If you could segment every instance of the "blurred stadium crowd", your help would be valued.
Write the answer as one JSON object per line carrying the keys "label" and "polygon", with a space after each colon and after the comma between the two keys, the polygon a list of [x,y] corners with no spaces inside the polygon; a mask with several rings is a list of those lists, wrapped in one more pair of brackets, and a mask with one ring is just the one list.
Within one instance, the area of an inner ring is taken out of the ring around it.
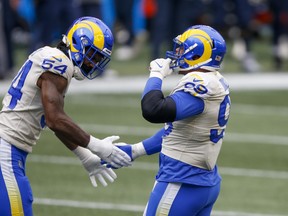
{"label": "blurred stadium crowd", "polygon": [[13,53],[15,44],[24,44],[27,48],[27,54],[44,45],[54,45],[61,37],[73,20],[81,16],[94,16],[103,20],[113,31],[117,47],[114,51],[114,58],[120,61],[132,60],[141,52],[141,47],[148,43],[150,47],[150,58],[152,59],[166,55],[164,47],[170,46],[172,39],[191,25],[200,24],[205,24],[213,26],[228,40],[232,42],[232,54],[243,66],[243,70],[252,73],[260,70],[260,65],[253,55],[252,43],[263,37],[268,38],[270,45],[275,70],[281,70],[284,61],[288,59],[288,0],[282,0],[60,0],[0,0],[0,79],[5,79],[13,70],[14,64]]}

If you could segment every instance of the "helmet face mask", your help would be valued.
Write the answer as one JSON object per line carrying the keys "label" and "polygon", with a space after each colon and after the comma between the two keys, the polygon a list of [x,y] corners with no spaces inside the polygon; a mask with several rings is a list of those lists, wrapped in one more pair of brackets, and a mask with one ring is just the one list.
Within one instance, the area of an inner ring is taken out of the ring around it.
{"label": "helmet face mask", "polygon": [[89,79],[93,79],[102,74],[105,68],[109,62],[111,58],[112,49],[114,42],[112,33],[108,27],[100,20],[96,18],[92,17],[83,17],[76,20],[72,25],[67,32],[67,39],[69,46],[71,57],[73,62],[75,66],[79,67],[82,73],[85,77]]}
{"label": "helmet face mask", "polygon": [[83,56],[83,61],[81,65],[79,65],[80,68],[82,72],[88,79],[92,79],[100,75],[103,71],[105,67],[109,62],[111,57],[106,55],[108,54],[104,54],[98,50],[92,47],[88,47],[83,49],[86,54],[86,55]]}
{"label": "helmet face mask", "polygon": [[166,51],[166,57],[172,59],[172,67],[176,68],[180,71],[188,71],[192,69],[200,69],[198,68],[213,70],[219,70],[220,66],[226,52],[226,45],[225,41],[221,35],[214,29],[208,26],[202,25],[197,25],[189,28],[182,34],[178,36],[173,40],[174,44],[174,48],[173,51]]}

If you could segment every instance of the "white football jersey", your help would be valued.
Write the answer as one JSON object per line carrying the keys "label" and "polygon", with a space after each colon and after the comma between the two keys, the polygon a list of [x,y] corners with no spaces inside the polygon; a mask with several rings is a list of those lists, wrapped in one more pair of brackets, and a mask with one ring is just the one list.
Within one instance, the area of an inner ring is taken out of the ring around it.
{"label": "white football jersey", "polygon": [[212,170],[214,167],[221,148],[222,142],[225,132],[226,124],[228,120],[230,108],[229,87],[226,80],[224,78],[219,72],[210,72],[206,73],[200,72],[193,72],[184,76],[180,81],[171,94],[175,93],[177,91],[183,90],[196,97],[203,99],[205,108],[201,114],[188,118],[170,123],[165,124],[166,131],[171,131],[168,135],[163,138],[162,149],[162,153],[168,156],[193,166],[205,169]]}
{"label": "white football jersey", "polygon": [[43,106],[41,100],[41,94],[40,89],[37,85],[37,81],[41,74],[47,71],[63,76],[67,80],[69,85],[74,73],[74,66],[71,60],[61,51],[59,49],[46,46],[32,53],[19,71],[15,78],[14,78],[10,87],[2,102],[3,106],[0,115],[0,137],[19,148],[27,152],[31,152],[33,147],[40,136],[41,131],[46,127]]}

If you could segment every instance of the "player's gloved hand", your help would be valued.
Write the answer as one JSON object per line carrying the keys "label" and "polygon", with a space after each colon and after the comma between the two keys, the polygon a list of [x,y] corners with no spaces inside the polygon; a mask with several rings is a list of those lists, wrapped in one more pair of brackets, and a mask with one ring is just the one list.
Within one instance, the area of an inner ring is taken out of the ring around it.
{"label": "player's gloved hand", "polygon": [[[142,142],[135,144],[127,144],[122,142],[120,143],[115,143],[115,147],[116,146],[123,151],[130,157],[131,161],[132,161],[139,157],[143,155],[146,155],[146,152]],[[118,168],[110,164],[105,161],[102,160],[101,163],[103,164],[107,164],[107,167],[110,167],[114,169]]]}
{"label": "player's gloved hand", "polygon": [[162,58],[158,58],[150,62],[150,67],[149,69],[150,73],[150,77],[157,77],[161,79],[165,78],[173,72],[173,70],[170,66],[172,60],[168,58],[166,59]]}
{"label": "player's gloved hand", "polygon": [[89,150],[85,148],[78,146],[74,151],[73,149],[74,154],[79,158],[82,163],[82,164],[89,174],[90,179],[93,186],[97,188],[97,184],[96,179],[104,186],[108,185],[106,181],[107,180],[112,183],[117,177],[116,173],[110,168],[106,167],[106,166],[101,164],[101,159]]}
{"label": "player's gloved hand", "polygon": [[119,136],[113,136],[107,137],[101,140],[96,138],[92,136],[90,136],[90,141],[87,146],[87,148],[97,155],[102,159],[116,168],[120,168],[124,166],[131,166],[131,160],[129,156],[123,151],[118,148],[114,145],[113,144],[114,141],[119,139]]}

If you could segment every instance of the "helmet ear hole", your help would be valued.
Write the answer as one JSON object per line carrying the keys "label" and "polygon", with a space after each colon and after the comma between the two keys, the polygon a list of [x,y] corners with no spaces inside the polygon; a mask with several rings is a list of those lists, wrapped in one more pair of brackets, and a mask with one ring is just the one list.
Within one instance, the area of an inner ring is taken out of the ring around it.
{"label": "helmet ear hole", "polygon": [[196,60],[200,58],[202,56],[198,55],[194,55],[192,58],[192,60]]}

